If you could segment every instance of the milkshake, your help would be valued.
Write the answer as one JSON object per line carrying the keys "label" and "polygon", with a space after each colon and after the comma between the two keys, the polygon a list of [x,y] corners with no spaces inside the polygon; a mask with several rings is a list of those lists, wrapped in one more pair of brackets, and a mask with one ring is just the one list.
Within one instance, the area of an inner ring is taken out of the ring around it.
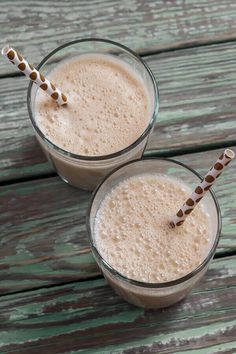
{"label": "milkshake", "polygon": [[[73,51],[59,59],[57,64],[51,62],[46,77],[64,92],[68,98],[68,104],[64,106],[58,106],[46,93],[39,89],[34,91],[30,87],[31,101],[29,105],[32,122],[36,130],[36,136],[47,157],[61,177],[67,182],[77,187],[88,189],[93,189],[110,170],[125,162],[142,156],[150,132],[155,121],[157,110],[157,92],[155,82],[150,71],[143,62],[127,49],[120,48],[118,44],[101,40],[86,41],[88,45],[95,41],[97,52],[78,48],[77,53]],[[78,47],[85,43],[78,41]],[[55,52],[51,59],[55,59]]]}
{"label": "milkshake", "polygon": [[[181,227],[171,228],[170,222],[176,211],[190,195],[192,190],[188,183],[168,174],[158,173],[157,160],[143,160],[126,165],[122,170],[122,179],[118,178],[115,184],[113,179],[111,189],[102,195],[99,206],[97,201],[99,190],[94,200],[96,204],[96,214],[91,206],[93,214],[91,225],[91,213],[89,222],[92,235],[92,243],[96,258],[99,253],[98,260],[104,274],[108,281],[116,291],[120,295],[128,301],[139,306],[155,308],[168,306],[182,299],[204,273],[208,267],[203,266],[216,244],[217,224],[217,212],[212,198],[201,202],[188,217]],[[133,175],[126,172],[133,167]],[[162,159],[158,163],[163,164]],[[141,165],[141,171],[137,170]]]}

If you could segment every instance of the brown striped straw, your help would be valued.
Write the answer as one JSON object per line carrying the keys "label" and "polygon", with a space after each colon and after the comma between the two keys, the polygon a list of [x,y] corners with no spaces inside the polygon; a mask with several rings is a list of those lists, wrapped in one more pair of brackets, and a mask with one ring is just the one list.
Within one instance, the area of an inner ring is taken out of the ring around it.
{"label": "brown striped straw", "polygon": [[67,103],[67,97],[46,78],[40,73],[20,55],[17,51],[12,48],[8,46],[6,46],[1,51],[2,55],[6,57],[9,61],[17,66],[20,71],[24,73],[26,77],[27,77],[31,80],[54,99],[59,105],[63,105]]}
{"label": "brown striped straw", "polygon": [[235,152],[229,149],[226,149],[205,176],[200,184],[196,187],[194,191],[191,195],[179,210],[170,223],[171,227],[175,228],[174,227],[182,225],[186,218],[193,210],[203,197],[210,187],[214,184],[216,180],[231,161],[235,156]]}

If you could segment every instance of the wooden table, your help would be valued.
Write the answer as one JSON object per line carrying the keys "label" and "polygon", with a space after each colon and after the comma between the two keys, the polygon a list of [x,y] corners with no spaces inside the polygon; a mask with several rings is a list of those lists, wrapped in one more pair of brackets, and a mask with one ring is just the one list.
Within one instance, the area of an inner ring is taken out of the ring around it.
{"label": "wooden table", "polygon": [[[136,353],[236,353],[236,204],[235,191],[236,184],[235,161],[219,180],[215,189],[222,210],[223,222],[222,234],[217,252],[208,272],[201,283],[180,304],[164,310],[148,311],[132,306],[120,299],[108,286],[101,275],[90,252],[85,227],[85,214],[90,194],[64,184],[47,163],[36,142],[27,112],[26,97],[27,80],[2,58],[0,64],[0,290],[0,353],[121,353],[125,354]],[[11,43],[36,65],[50,51],[66,41],[91,36],[104,37],[121,42],[135,50],[147,61],[159,82],[160,94],[160,114],[146,153],[161,156],[173,156],[203,174],[224,148],[236,145],[236,2],[232,0],[188,0],[148,1],[142,0],[40,1],[22,0],[21,2],[7,0],[1,2],[0,23],[0,45]]]}

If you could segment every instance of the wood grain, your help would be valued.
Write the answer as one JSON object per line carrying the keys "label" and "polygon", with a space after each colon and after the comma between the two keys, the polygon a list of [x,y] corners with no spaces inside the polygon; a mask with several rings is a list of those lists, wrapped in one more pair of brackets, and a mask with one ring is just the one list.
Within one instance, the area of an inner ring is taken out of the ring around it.
{"label": "wood grain", "polygon": [[[133,48],[139,52],[161,50],[217,41],[236,39],[236,4],[231,0],[210,0],[189,1],[181,0],[167,1],[161,0],[155,1],[136,0],[128,1],[102,0],[78,1],[74,0],[59,2],[44,0],[37,3],[30,0],[13,1],[1,1],[2,6],[0,14],[0,47],[7,43],[18,48],[33,64],[37,64],[51,51],[61,44],[80,38],[89,37],[103,37],[118,41]],[[5,74],[16,72],[16,68],[5,61],[1,61],[0,74]]]}
{"label": "wood grain", "polygon": [[[217,144],[223,144],[236,143],[236,121],[235,116],[236,94],[236,75],[235,66],[236,46],[235,42],[227,44],[216,45],[164,53],[145,58],[147,62],[153,71],[158,81],[160,90],[160,111],[155,129],[148,145],[148,149],[158,149],[160,154],[173,154],[176,150],[182,152],[186,149],[208,148]],[[23,78],[15,78],[1,79],[0,92],[0,181],[6,181],[23,177],[42,175],[53,171],[46,161],[35,140],[28,116],[26,105],[26,93],[27,81]]]}
{"label": "wood grain", "polygon": [[2,297],[0,304],[0,347],[1,353],[23,353],[27,354],[50,353],[95,353],[99,354],[112,353],[122,354],[165,353],[234,353],[236,349],[236,310],[235,306],[236,298],[236,256],[212,261],[209,270],[197,288],[190,293],[185,300],[174,306],[163,310],[144,310],[128,304],[118,297],[105,282],[101,279],[23,293]]}
{"label": "wood grain", "polygon": [[230,43],[225,45],[214,45],[210,46],[176,51],[171,53],[164,53],[146,58],[147,62],[154,73],[160,88],[160,112],[156,126],[148,145],[149,149],[155,148],[163,152],[172,152],[172,150],[178,150],[182,152],[186,149],[194,149],[203,147],[207,148],[218,143],[227,143],[232,142],[234,145],[236,141],[236,117],[235,112],[236,96],[233,92],[236,88],[236,75],[234,59],[236,52],[236,43]]}
{"label": "wood grain", "polygon": [[[26,109],[26,93],[27,81],[22,77],[9,77],[16,74],[15,68],[2,58],[0,66],[0,182],[6,183],[0,190],[0,353],[96,353],[103,354],[186,353],[202,354],[209,353],[236,353],[236,256],[225,256],[236,252],[236,215],[235,192],[236,184],[235,161],[217,184],[216,191],[222,212],[223,228],[217,255],[226,257],[214,259],[208,272],[198,287],[181,303],[171,308],[158,311],[145,311],[129,305],[116,296],[100,275],[89,248],[85,227],[85,216],[90,194],[68,186],[57,177],[38,179],[52,173],[52,169],[46,161],[35,140]],[[157,148],[159,156],[203,149],[208,150],[220,145],[236,145],[236,122],[235,118],[236,88],[235,60],[236,48],[236,3],[231,0],[198,0],[151,1],[139,0],[123,1],[107,0],[75,1],[45,1],[1,1],[0,22],[0,46],[9,43],[18,48],[33,64],[38,64],[45,55],[60,44],[76,39],[91,36],[106,37],[123,43],[144,54],[159,83],[161,102],[160,113],[157,124],[147,147],[152,150]],[[212,150],[207,152],[178,156],[179,160],[188,164],[203,174],[220,152]],[[38,180],[6,185],[10,181],[33,176]],[[205,44],[198,48],[173,50]],[[67,282],[75,282],[67,285],[56,286]],[[146,56],[155,52],[160,54]],[[17,292],[8,296],[3,294]]]}
{"label": "wood grain", "polygon": [[1,237],[0,242],[0,293],[8,292],[10,288],[15,291],[68,281],[90,277],[99,274],[90,251],[85,228],[85,217],[90,195],[86,192],[77,190],[64,184],[58,177],[8,186],[1,188],[1,202],[0,211],[1,215],[0,230]]}
{"label": "wood grain", "polygon": [[[0,294],[16,291],[88,278],[98,275],[99,271],[90,252],[85,225],[85,218],[90,196],[88,192],[81,191],[67,185],[58,178],[55,177],[0,187]],[[222,177],[217,181],[216,192],[222,212],[223,222],[222,234],[217,252],[236,251],[235,235],[236,231],[235,217],[236,213],[235,193],[236,187],[236,161],[233,161]],[[219,150],[176,157],[181,161],[192,167],[203,174],[217,158],[222,150]],[[178,170],[173,171],[178,175]]]}

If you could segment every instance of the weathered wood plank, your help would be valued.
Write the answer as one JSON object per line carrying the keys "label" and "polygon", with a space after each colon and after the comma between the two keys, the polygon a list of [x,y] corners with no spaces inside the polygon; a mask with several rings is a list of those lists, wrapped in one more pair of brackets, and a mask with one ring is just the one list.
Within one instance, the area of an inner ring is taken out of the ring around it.
{"label": "weathered wood plank", "polygon": [[48,284],[57,284],[61,282],[85,278],[99,274],[90,251],[85,228],[85,219],[90,193],[77,190],[62,183],[57,177],[48,179],[14,185],[1,188],[0,225],[0,285],[1,293],[7,292],[11,289],[18,290],[41,286]]}
{"label": "weathered wood plank", "polygon": [[[161,0],[157,1],[134,0],[130,1],[100,0],[81,1],[71,0],[67,2],[59,2],[45,0],[39,1],[25,0],[21,1],[1,1],[2,6],[0,14],[0,44],[1,48],[5,43],[10,43],[16,47],[36,65],[44,56],[61,44],[79,38],[95,36],[108,38],[119,41],[139,51],[160,50],[216,41],[222,41],[236,38],[236,3],[231,0],[211,0],[210,4],[208,0],[201,0],[197,2],[193,0],[186,1],[182,0],[168,1]],[[0,74],[15,72],[15,68],[6,62],[2,62],[0,68]]]}
{"label": "weathered wood plank", "polygon": [[236,348],[236,310],[235,306],[236,296],[236,256],[222,259],[214,260],[208,272],[200,284],[180,303],[170,308],[154,311],[137,308],[121,300],[102,279],[77,283],[69,285],[10,295],[2,297],[0,303],[0,347],[1,353],[60,353],[115,353],[119,354],[166,353],[234,353]]}
{"label": "weathered wood plank", "polygon": [[[0,187],[0,293],[4,293],[54,284],[92,277],[99,274],[90,251],[85,228],[85,217],[90,195],[91,194],[68,186],[57,177]],[[225,171],[224,176],[217,181],[216,194],[218,196],[223,218],[223,227],[218,252],[231,251],[236,251],[236,243],[235,239],[236,227],[235,219],[236,209],[235,199],[236,181],[235,167],[236,161],[233,161],[230,168]],[[179,160],[191,166],[203,174],[219,155],[219,150],[204,153],[192,154],[178,157]]]}
{"label": "weathered wood plank", "polygon": [[32,176],[39,174],[44,174],[52,171],[52,169],[47,162],[34,136],[34,132],[29,119],[26,106],[26,93],[28,82],[23,77],[21,78],[1,79],[0,92],[0,176],[0,180],[3,181],[19,177]]}
{"label": "weathered wood plank", "polygon": [[236,117],[235,112],[236,96],[233,92],[236,88],[236,75],[234,59],[236,52],[236,44],[233,43],[225,45],[215,45],[172,52],[148,57],[147,61],[154,73],[159,83],[160,89],[160,108],[159,123],[156,124],[155,130],[150,140],[148,147],[150,149],[155,148],[162,151],[181,150],[213,145],[217,143],[226,143],[230,141],[236,141]]}
{"label": "weathered wood plank", "polygon": [[[203,48],[196,48],[161,54],[146,58],[159,83],[160,91],[160,112],[156,126],[147,148],[173,153],[177,149],[197,148],[217,143],[227,143],[236,141],[236,121],[235,116],[236,94],[236,74],[235,67],[236,43],[207,46]],[[5,181],[16,178],[48,173],[52,171],[50,166],[46,162],[44,157],[35,141],[26,108],[26,93],[27,81],[23,78],[17,78],[1,79],[0,94],[0,102],[2,102],[0,109],[0,180]]]}

